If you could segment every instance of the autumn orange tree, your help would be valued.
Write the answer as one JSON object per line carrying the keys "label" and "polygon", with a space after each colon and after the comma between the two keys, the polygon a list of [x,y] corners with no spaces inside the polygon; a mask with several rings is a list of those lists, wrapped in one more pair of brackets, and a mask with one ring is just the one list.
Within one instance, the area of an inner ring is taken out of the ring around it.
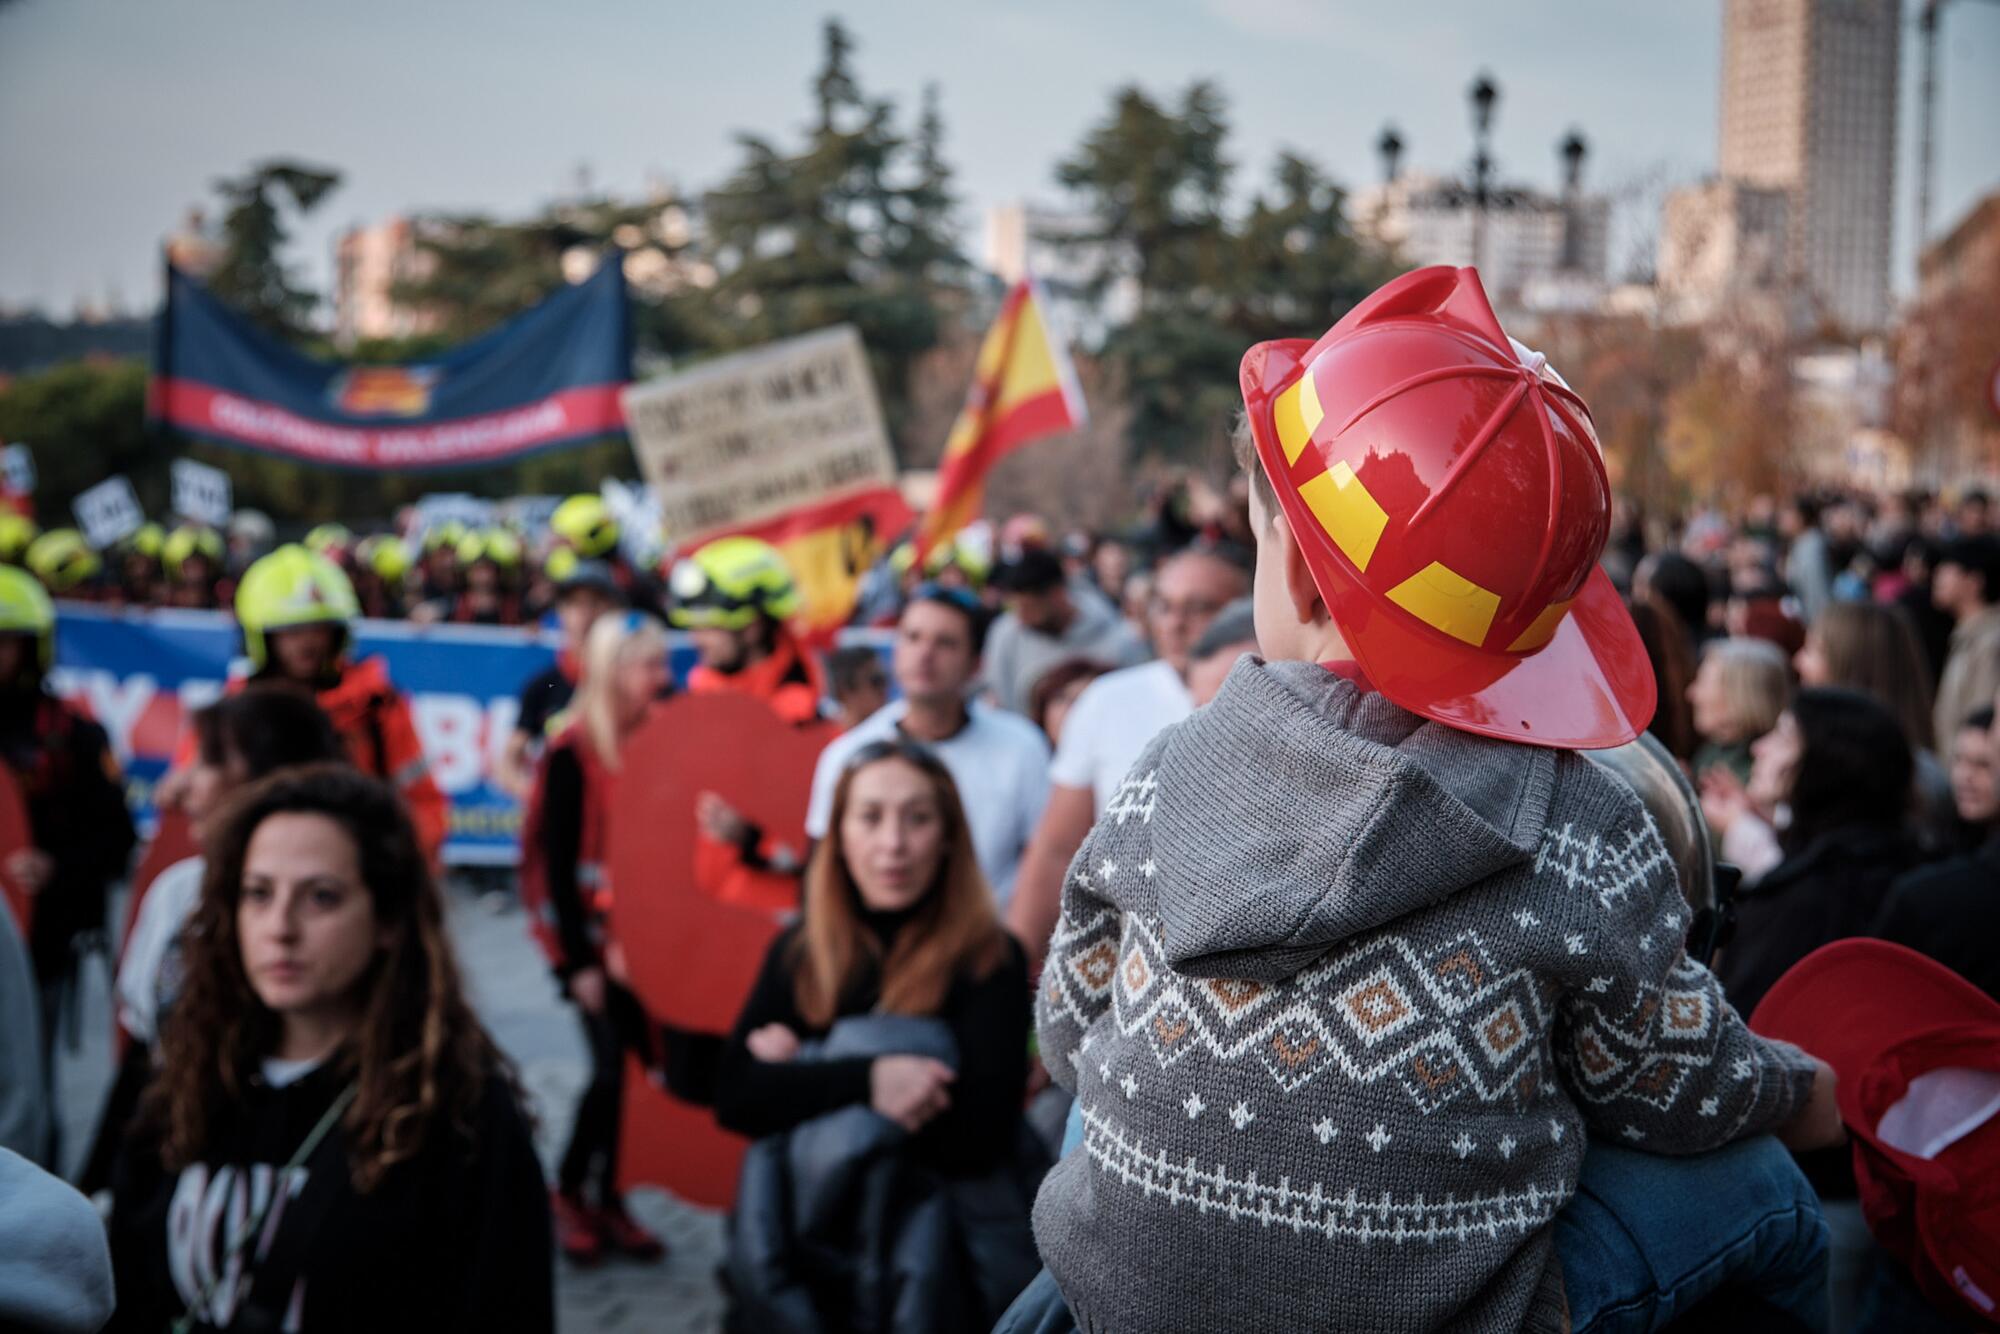
{"label": "autumn orange tree", "polygon": [[1896,375],[1892,421],[1897,432],[1912,444],[1921,475],[1947,480],[2000,470],[2000,419],[1990,401],[1993,380],[2000,363],[2000,242],[1989,240],[1981,253],[1954,257],[1949,272],[1932,272],[1898,331],[1894,348]]}

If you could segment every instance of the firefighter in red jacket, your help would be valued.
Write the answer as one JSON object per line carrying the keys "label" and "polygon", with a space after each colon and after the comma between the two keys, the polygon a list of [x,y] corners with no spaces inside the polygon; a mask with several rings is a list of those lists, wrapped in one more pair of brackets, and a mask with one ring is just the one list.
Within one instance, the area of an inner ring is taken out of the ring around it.
{"label": "firefighter in red jacket", "polygon": [[[689,694],[737,693],[764,701],[786,722],[801,727],[817,720],[824,690],[818,663],[787,626],[802,611],[802,600],[791,572],[775,548],[752,537],[728,537],[710,543],[676,565],[670,575],[671,619],[688,630],[700,661],[688,677]],[[702,833],[696,852],[696,879],[704,890],[720,900],[747,907],[784,911],[796,908],[803,850],[780,847],[715,793],[704,792],[696,813]]]}
{"label": "firefighter in red jacket", "polygon": [[[407,700],[395,689],[379,656],[350,662],[351,623],[360,613],[351,581],[331,559],[293,543],[279,548],[248,567],[236,592],[236,612],[254,674],[229,686],[232,691],[252,684],[277,683],[309,688],[343,740],[355,767],[392,785],[404,799],[427,852],[435,860],[449,830],[449,801],[430,774]],[[192,734],[183,737],[172,775],[162,783],[161,803],[172,804],[179,795],[181,777],[192,758]]]}

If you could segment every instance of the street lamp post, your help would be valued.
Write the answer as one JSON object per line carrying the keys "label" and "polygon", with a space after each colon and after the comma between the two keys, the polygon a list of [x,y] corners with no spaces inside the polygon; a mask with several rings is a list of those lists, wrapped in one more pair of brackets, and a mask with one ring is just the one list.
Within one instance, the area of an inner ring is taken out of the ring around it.
{"label": "street lamp post", "polygon": [[1499,89],[1489,74],[1482,72],[1470,87],[1469,94],[1475,137],[1475,153],[1473,161],[1473,197],[1474,209],[1473,268],[1482,268],[1485,255],[1486,223],[1490,178],[1493,164],[1490,152],[1490,131],[1494,109],[1499,97]]}
{"label": "street lamp post", "polygon": [[1399,166],[1404,143],[1393,124],[1385,124],[1376,146],[1383,163],[1385,184],[1393,184],[1399,173]]}
{"label": "street lamp post", "polygon": [[1581,174],[1588,150],[1587,142],[1579,130],[1573,128],[1558,145],[1558,154],[1563,166],[1563,231],[1560,268],[1565,272],[1573,272],[1581,266],[1580,205]]}
{"label": "street lamp post", "polygon": [[1385,249],[1390,248],[1386,233],[1391,204],[1391,192],[1399,173],[1400,161],[1404,146],[1403,140],[1393,124],[1385,124],[1376,145],[1383,164],[1384,178],[1374,217],[1375,240]]}

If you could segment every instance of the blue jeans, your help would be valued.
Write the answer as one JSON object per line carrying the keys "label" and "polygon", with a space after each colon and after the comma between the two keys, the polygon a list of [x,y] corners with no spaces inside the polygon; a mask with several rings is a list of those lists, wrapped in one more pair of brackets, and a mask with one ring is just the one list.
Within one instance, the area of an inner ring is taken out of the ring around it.
{"label": "blue jeans", "polygon": [[[1611,1334],[1658,1329],[1706,1301],[1728,1295],[1753,1300],[1772,1315],[1759,1328],[1823,1331],[1828,1327],[1829,1236],[1816,1196],[1787,1151],[1766,1135],[1696,1157],[1674,1159],[1592,1142],[1585,1156],[1577,1194],[1555,1219],[1555,1244],[1562,1263],[1574,1334]],[[1694,1322],[1714,1329],[1725,1323],[1719,1318]]]}
{"label": "blue jeans", "polygon": [[[1815,1195],[1787,1152],[1767,1135],[1695,1157],[1674,1159],[1592,1141],[1585,1157],[1577,1194],[1555,1220],[1555,1243],[1562,1266],[1573,1334],[1621,1334],[1659,1329],[1705,1303],[1733,1298],[1756,1305],[1759,1313],[1709,1318],[1710,1306],[1689,1327],[1827,1330],[1829,1235]],[[1075,1329],[1052,1278],[1044,1269],[997,1324],[995,1334],[1052,1334]],[[1081,1119],[1073,1109],[1063,1148],[1066,1155],[1081,1139]]]}

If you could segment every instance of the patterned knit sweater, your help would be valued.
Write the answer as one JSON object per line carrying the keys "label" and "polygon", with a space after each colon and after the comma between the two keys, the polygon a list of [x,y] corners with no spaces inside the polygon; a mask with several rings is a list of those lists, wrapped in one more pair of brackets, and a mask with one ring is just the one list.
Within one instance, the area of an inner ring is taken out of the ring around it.
{"label": "patterned knit sweater", "polygon": [[1033,1212],[1038,1247],[1083,1330],[1509,1331],[1564,1327],[1551,1221],[1575,1190],[1587,1133],[1667,1155],[1698,1153],[1783,1123],[1807,1097],[1814,1067],[1798,1050],[1753,1036],[1682,946],[1688,915],[1659,832],[1633,794],[1577,755],[1490,741],[1430,724],[1312,664],[1244,660],[1210,706],[1156,738],[1119,788],[1071,866],[1037,1005],[1042,1056],[1081,1105],[1085,1140],[1048,1175]]}

